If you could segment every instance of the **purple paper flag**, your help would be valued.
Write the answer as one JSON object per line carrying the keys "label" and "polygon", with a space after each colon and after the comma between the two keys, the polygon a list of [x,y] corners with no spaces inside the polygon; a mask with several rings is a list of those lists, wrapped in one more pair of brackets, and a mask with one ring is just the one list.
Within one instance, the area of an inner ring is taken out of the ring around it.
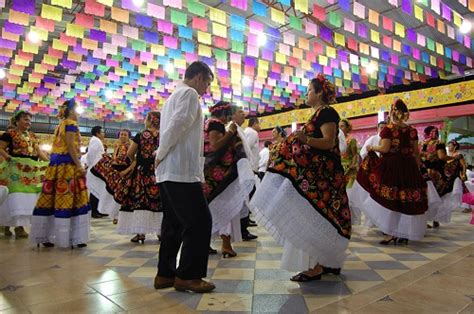
{"label": "purple paper flag", "polygon": [[263,49],[262,52],[262,57],[264,60],[273,61],[273,50],[267,49]]}
{"label": "purple paper flag", "polygon": [[333,38],[333,32],[328,28],[324,26],[320,26],[320,37],[324,40],[330,42],[332,42]]}
{"label": "purple paper flag", "polygon": [[444,3],[441,2],[442,13],[442,17],[449,21],[453,20],[452,19],[452,11],[449,6]]}
{"label": "purple paper flag", "polygon": [[351,1],[349,0],[339,0],[339,5],[343,11],[349,12],[350,11],[350,7]]}
{"label": "purple paper flag", "polygon": [[412,5],[410,0],[402,0],[402,10],[406,13],[410,15],[412,15],[412,9],[413,11]]}
{"label": "purple paper flag", "polygon": [[6,48],[11,50],[15,50],[17,45],[17,42],[5,39],[0,38],[0,48]]}
{"label": "purple paper flag", "polygon": [[367,38],[368,34],[367,26],[366,25],[362,23],[359,23],[357,24],[358,28],[358,34],[360,37]]}
{"label": "purple paper flag", "polygon": [[13,0],[12,9],[14,9],[16,11],[22,12],[30,15],[34,15],[35,13],[35,0]]}
{"label": "purple paper flag", "polygon": [[417,40],[417,35],[415,31],[413,29],[409,28],[407,30],[407,39],[413,42],[416,42]]}
{"label": "purple paper flag", "polygon": [[4,23],[4,27],[7,32],[13,33],[18,35],[22,35],[24,32],[24,27],[21,25],[16,24],[5,21]]}
{"label": "purple paper flag", "polygon": [[89,38],[95,40],[99,42],[105,42],[107,37],[107,36],[106,32],[94,29],[90,29],[90,31]]}

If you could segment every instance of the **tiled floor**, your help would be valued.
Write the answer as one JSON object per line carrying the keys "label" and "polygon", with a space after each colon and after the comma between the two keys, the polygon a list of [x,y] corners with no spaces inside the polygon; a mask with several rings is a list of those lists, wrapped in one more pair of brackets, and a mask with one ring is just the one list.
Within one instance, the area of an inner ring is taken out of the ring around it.
{"label": "tiled floor", "polygon": [[[151,287],[155,275],[159,242],[150,235],[144,245],[129,243],[129,237],[117,235],[111,222],[105,219],[93,221],[92,240],[86,249],[78,250],[42,249],[38,251],[27,246],[27,242],[0,237],[0,311],[39,312],[116,312],[120,311],[159,312],[258,312],[304,313],[312,311],[333,313],[358,311],[366,313],[379,312],[456,312],[463,309],[468,312],[474,312],[474,231],[474,227],[468,224],[471,215],[456,213],[453,218],[453,223],[429,231],[424,240],[407,245],[383,246],[377,244],[381,237],[380,232],[356,226],[348,251],[349,256],[341,276],[325,276],[322,281],[303,284],[294,283],[288,280],[291,274],[279,268],[282,249],[262,228],[253,229],[259,236],[258,241],[237,243],[233,246],[239,255],[235,258],[223,259],[218,255],[210,257],[208,276],[217,286],[215,292],[204,295],[176,292],[172,289],[157,291]],[[221,243],[215,242],[213,246],[218,249]]]}

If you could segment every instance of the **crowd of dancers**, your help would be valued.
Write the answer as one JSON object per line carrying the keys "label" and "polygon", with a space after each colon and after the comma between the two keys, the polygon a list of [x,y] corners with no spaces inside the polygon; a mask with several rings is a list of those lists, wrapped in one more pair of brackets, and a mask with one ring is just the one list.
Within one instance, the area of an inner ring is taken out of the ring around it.
{"label": "crowd of dancers", "polygon": [[211,246],[212,239],[219,237],[222,241],[221,253],[225,259],[238,256],[231,243],[258,238],[247,230],[254,224],[249,214],[283,246],[282,268],[299,273],[289,279],[299,282],[318,280],[325,274],[339,274],[344,263],[353,225],[364,221],[366,226],[374,226],[383,232],[380,244],[387,245],[422,240],[427,228],[450,222],[452,212],[464,202],[467,209],[473,203],[473,183],[457,142],[451,140],[446,147],[440,140],[438,128],[427,126],[421,146],[417,130],[410,125],[407,105],[400,98],[391,105],[388,121],[379,122],[377,133],[368,139],[359,153],[350,121],[341,118],[331,106],[335,101],[335,87],[322,75],[317,75],[308,86],[305,102],[314,112],[301,129],[288,134],[281,126],[272,130],[273,142],[266,141],[261,151],[259,145],[260,124],[257,118],[249,118],[248,128],[242,129],[246,117],[242,109],[222,100],[209,109],[210,117],[204,120],[199,98],[206,93],[215,75],[205,63],[195,61],[186,70],[184,80],[178,84],[160,112],[148,112],[144,130],[131,137],[130,130],[122,130],[111,155],[104,144],[104,130],[100,127],[93,127],[87,152],[81,159],[78,117],[74,100],[66,101],[59,109],[60,122],[55,131],[50,155],[41,150],[37,138],[30,130],[32,115],[22,110],[13,115],[11,126],[0,136],[0,221],[6,236],[12,236],[11,226],[17,238],[29,237],[23,226],[31,225],[29,239],[33,245],[48,247],[85,247],[89,239],[90,219],[109,215],[120,234],[132,235],[131,242],[144,243],[148,235],[161,240],[155,289],[173,287],[180,291],[208,292],[216,287],[203,279],[207,273],[208,255],[217,253]]}

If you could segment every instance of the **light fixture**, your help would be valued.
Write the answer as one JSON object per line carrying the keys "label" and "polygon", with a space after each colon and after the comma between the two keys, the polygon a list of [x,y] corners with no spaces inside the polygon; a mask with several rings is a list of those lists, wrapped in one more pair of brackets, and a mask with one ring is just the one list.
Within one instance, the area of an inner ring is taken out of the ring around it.
{"label": "light fixture", "polygon": [[127,112],[126,114],[127,118],[131,120],[134,119],[135,116],[134,115],[132,112]]}
{"label": "light fixture", "polygon": [[40,144],[40,149],[46,152],[50,152],[52,148],[53,147],[49,144],[42,144],[41,146]]}
{"label": "light fixture", "polygon": [[84,108],[81,106],[76,106],[76,110],[75,108],[76,113],[81,114],[85,113],[84,112]]}
{"label": "light fixture", "polygon": [[6,77],[6,73],[4,69],[0,68],[0,79],[4,79]]}
{"label": "light fixture", "polygon": [[165,71],[168,73],[173,73],[175,69],[173,64],[171,63],[167,63],[165,66]]}
{"label": "light fixture", "polygon": [[373,63],[369,63],[371,64],[368,64],[366,68],[366,72],[367,74],[371,74],[375,72],[376,71],[376,67]]}
{"label": "light fixture", "polygon": [[39,43],[40,39],[40,38],[39,34],[35,31],[30,31],[28,34],[28,40],[33,43]]}
{"label": "light fixture", "polygon": [[258,34],[258,45],[261,46],[265,46],[267,42],[267,38],[266,34],[262,32]]}
{"label": "light fixture", "polygon": [[113,98],[114,95],[112,90],[109,89],[105,91],[105,96],[108,100],[109,99]]}
{"label": "light fixture", "polygon": [[464,19],[460,27],[460,32],[464,34],[466,34],[470,32],[472,28],[472,24],[469,20],[465,19]]}
{"label": "light fixture", "polygon": [[136,7],[140,7],[144,4],[144,0],[134,0],[132,1],[133,3]]}
{"label": "light fixture", "polygon": [[248,76],[244,76],[242,79],[242,82],[243,86],[247,87],[250,86],[251,86],[252,82],[252,81]]}

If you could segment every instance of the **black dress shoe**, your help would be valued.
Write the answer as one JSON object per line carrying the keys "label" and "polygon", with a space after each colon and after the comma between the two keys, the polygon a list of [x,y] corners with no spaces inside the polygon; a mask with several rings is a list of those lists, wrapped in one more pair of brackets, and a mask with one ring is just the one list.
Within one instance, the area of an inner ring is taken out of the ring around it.
{"label": "black dress shoe", "polygon": [[104,217],[108,217],[109,215],[108,214],[104,214],[100,213],[101,216]]}
{"label": "black dress shoe", "polygon": [[342,268],[336,268],[324,267],[323,265],[323,270],[322,274],[329,274],[340,275],[341,269]]}
{"label": "black dress shoe", "polygon": [[243,241],[249,241],[254,240],[258,238],[259,237],[250,233],[246,234],[242,236]]}
{"label": "black dress shoe", "polygon": [[97,219],[102,218],[102,215],[99,213],[92,213],[91,217],[92,215],[92,219],[93,218]]}

